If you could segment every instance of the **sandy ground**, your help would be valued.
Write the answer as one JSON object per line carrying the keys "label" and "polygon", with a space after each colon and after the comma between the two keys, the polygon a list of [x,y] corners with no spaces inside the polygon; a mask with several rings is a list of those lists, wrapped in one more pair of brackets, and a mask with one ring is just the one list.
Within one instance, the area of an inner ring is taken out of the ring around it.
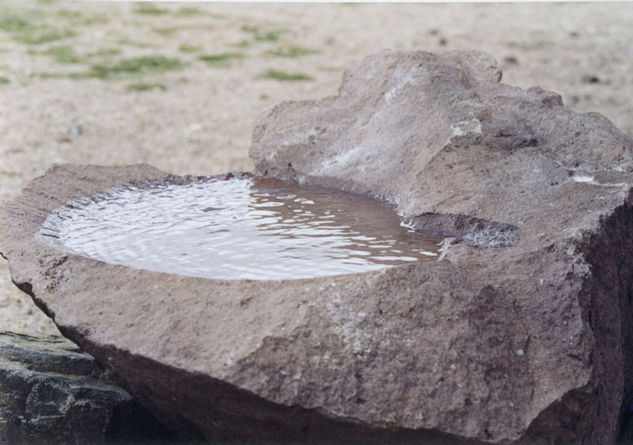
{"label": "sandy ground", "polygon": [[[629,135],[633,134],[633,3],[406,5],[276,5],[87,3],[56,1],[3,0],[0,6],[0,202],[15,197],[29,181],[57,163],[88,163],[114,165],[146,162],[173,173],[209,174],[252,168],[247,155],[253,123],[260,112],[278,100],[319,98],[336,92],[344,66],[382,49],[478,49],[494,55],[504,69],[504,82],[522,87],[539,86],[561,93],[567,106],[579,112],[596,111],[604,114]],[[0,262],[0,329],[34,333],[55,333],[55,326],[12,285],[5,261]],[[279,79],[289,74],[304,80]]]}

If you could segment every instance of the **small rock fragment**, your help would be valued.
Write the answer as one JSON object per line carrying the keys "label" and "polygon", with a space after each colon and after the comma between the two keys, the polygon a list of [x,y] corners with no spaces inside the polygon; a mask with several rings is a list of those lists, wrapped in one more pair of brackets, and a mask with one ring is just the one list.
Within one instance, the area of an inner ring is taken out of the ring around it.
{"label": "small rock fragment", "polygon": [[584,83],[593,84],[600,83],[600,80],[598,76],[596,75],[591,74],[587,74],[582,77],[582,82]]}
{"label": "small rock fragment", "polygon": [[69,130],[69,134],[72,136],[78,136],[83,134],[83,128],[81,125],[77,125],[78,124],[71,126],[71,128]]}

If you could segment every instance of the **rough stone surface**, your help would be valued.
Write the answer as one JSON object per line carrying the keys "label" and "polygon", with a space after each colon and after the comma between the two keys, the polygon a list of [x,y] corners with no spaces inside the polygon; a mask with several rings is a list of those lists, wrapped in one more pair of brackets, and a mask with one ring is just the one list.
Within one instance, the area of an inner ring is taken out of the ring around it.
{"label": "rough stone surface", "polygon": [[[473,52],[419,53],[386,52],[367,58],[346,72],[338,95],[318,102],[284,102],[267,113],[255,130],[251,151],[257,173],[362,192],[396,203],[404,219],[417,228],[446,231],[457,239],[445,256],[451,280],[463,281],[446,296],[438,288],[424,291],[449,304],[452,314],[465,324],[460,331],[449,318],[425,332],[432,337],[445,338],[447,347],[439,357],[454,354],[459,384],[427,405],[438,410],[439,423],[423,421],[465,436],[494,441],[534,437],[571,440],[603,440],[613,437],[624,392],[630,393],[632,281],[630,193],[633,143],[600,114],[576,114],[564,108],[559,95],[537,88],[525,90],[498,83],[502,77],[495,61],[485,54]],[[442,358],[423,371],[429,378],[441,367]],[[436,320],[442,314],[434,307],[429,315]]]}
{"label": "rough stone surface", "polygon": [[48,336],[36,337],[0,331],[0,444],[98,444],[119,440],[150,439],[171,437],[161,425],[124,390],[118,385],[111,374],[75,345],[62,337]]}
{"label": "rough stone surface", "polygon": [[361,274],[288,281],[219,281],[169,275],[112,265],[62,252],[32,238],[50,211],[67,201],[128,182],[175,180],[164,173],[144,165],[127,167],[61,166],[32,182],[17,199],[4,206],[0,215],[0,250],[9,261],[13,280],[53,317],[62,332],[119,374],[134,395],[155,407],[179,433],[193,435],[197,429],[208,439],[306,440],[443,442],[448,441],[507,443],[607,441],[616,437],[623,402],[631,393],[633,291],[632,142],[598,114],[577,115],[564,108],[558,95],[535,88],[523,90],[499,83],[500,73],[491,57],[471,51],[438,54],[385,52],[367,59],[347,71],[338,96],[318,102],[281,103],[262,118],[255,131],[251,153],[260,174],[337,187],[392,201],[411,226],[445,232],[453,241],[444,245],[442,260]]}

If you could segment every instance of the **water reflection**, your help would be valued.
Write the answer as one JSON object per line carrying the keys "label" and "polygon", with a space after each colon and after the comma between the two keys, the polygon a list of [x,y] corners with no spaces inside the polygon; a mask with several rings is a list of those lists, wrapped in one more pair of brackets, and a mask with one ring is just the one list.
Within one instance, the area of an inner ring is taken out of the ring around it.
{"label": "water reflection", "polygon": [[291,279],[359,272],[435,258],[441,237],[433,234],[415,232],[400,225],[400,219],[392,208],[370,198],[317,187],[302,187],[271,179],[234,178],[226,180],[211,179],[183,184],[162,184],[143,187],[117,188],[93,197],[74,201],[52,212],[36,236],[43,241],[74,253],[112,263],[156,271],[210,278],[235,279]]}

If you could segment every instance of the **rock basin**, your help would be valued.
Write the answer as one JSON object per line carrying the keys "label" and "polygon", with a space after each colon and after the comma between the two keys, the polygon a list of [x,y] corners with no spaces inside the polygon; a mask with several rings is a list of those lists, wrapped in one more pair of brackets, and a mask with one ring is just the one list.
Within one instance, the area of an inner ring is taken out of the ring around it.
{"label": "rock basin", "polygon": [[364,196],[321,187],[301,187],[295,184],[272,179],[230,174],[226,177],[193,178],[189,181],[151,183],[113,188],[100,194],[71,201],[53,211],[36,234],[36,238],[59,249],[110,263],[161,272],[215,279],[296,279],[361,272],[436,258],[443,235],[435,231],[416,231],[404,226],[396,212],[386,204]]}
{"label": "rock basin", "polygon": [[524,90],[499,83],[501,74],[493,58],[477,52],[382,52],[355,65],[346,72],[338,95],[318,101],[282,103],[262,116],[254,132],[251,156],[256,164],[255,174],[367,195],[393,204],[404,222],[415,229],[452,234],[437,259],[362,272],[291,280],[209,279],[132,268],[70,253],[35,238],[52,211],[68,202],[127,184],[183,181],[145,165],[125,167],[60,166],[30,184],[22,196],[2,207],[0,249],[9,262],[14,282],[54,318],[61,331],[121,376],[131,391],[180,434],[216,440],[383,442],[387,441],[520,443],[605,442],[615,439],[633,391],[633,236],[633,142],[599,114],[577,114],[565,109],[559,95],[536,88]]}

